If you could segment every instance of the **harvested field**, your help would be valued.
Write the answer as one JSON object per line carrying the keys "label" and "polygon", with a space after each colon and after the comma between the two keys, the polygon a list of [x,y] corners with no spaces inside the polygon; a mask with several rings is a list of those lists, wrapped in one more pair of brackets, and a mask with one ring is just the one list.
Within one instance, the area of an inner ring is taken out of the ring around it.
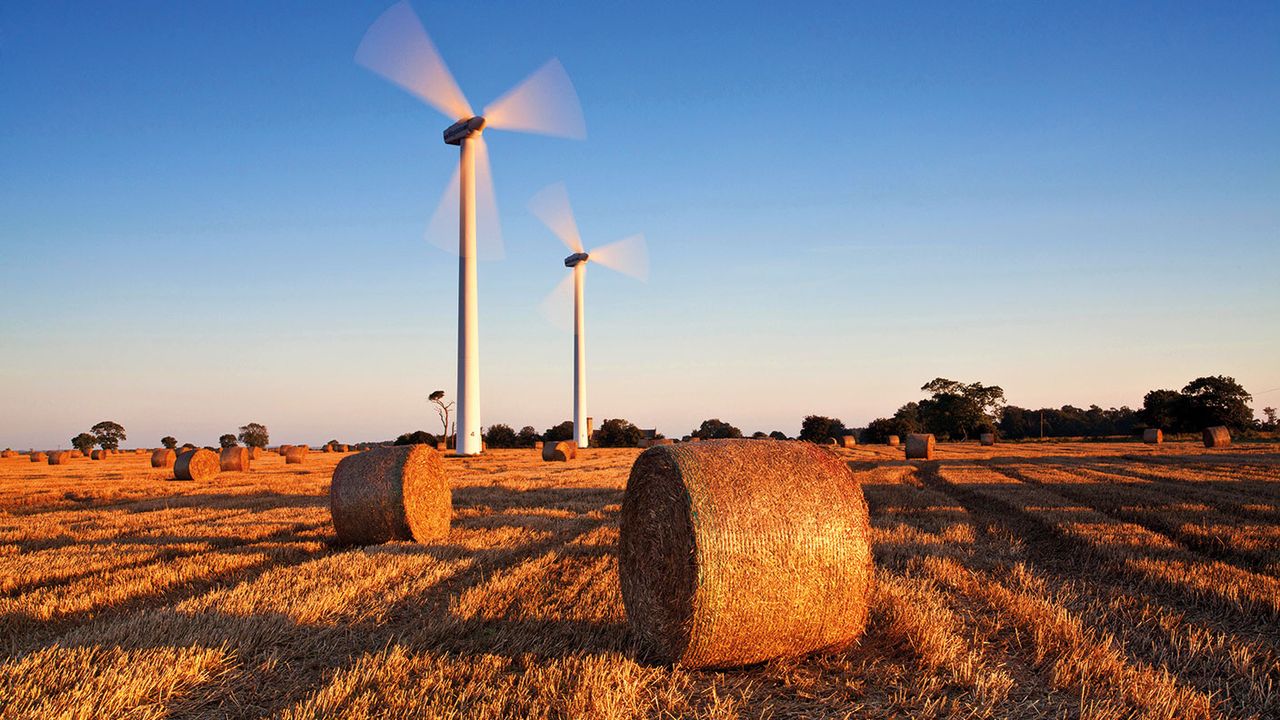
{"label": "harvested field", "polygon": [[580,450],[574,463],[544,463],[536,450],[494,450],[479,458],[445,458],[455,509],[448,539],[428,545],[397,543],[355,549],[336,546],[328,508],[328,480],[342,453],[313,453],[302,466],[265,453],[248,473],[221,473],[211,480],[176,484],[146,456],[129,453],[53,466],[21,456],[0,460],[0,703],[6,717],[481,717],[916,717],[1263,718],[1280,716],[1280,446],[1242,442],[1209,451],[1198,442],[997,444],[985,446],[938,443],[934,461],[904,461],[902,449],[880,444],[831,449],[852,464],[870,508],[876,579],[866,634],[850,652],[723,671],[694,671],[653,664],[637,656],[618,589],[616,546],[622,490],[637,450]]}

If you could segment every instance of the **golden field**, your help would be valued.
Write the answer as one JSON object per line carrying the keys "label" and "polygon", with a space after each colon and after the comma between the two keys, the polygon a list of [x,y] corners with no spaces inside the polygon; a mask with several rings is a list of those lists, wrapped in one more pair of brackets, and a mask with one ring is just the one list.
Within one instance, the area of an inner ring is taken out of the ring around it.
{"label": "golden field", "polygon": [[843,448],[871,507],[877,575],[868,630],[859,647],[847,652],[728,671],[689,671],[648,663],[632,644],[618,588],[615,548],[621,492],[637,450],[588,450],[576,462],[547,464],[533,450],[495,450],[479,458],[448,458],[455,516],[447,542],[335,548],[327,504],[328,478],[342,455],[313,453],[299,466],[271,454],[246,473],[224,473],[204,483],[167,482],[172,473],[149,468],[149,455],[121,455],[58,466],[31,463],[25,456],[0,460],[0,714],[5,718],[271,717],[276,718],[497,717],[1006,717],[1175,718],[1280,716],[1280,453],[1275,445],[1239,445],[1209,452],[1198,445],[1050,443],[982,446],[941,444],[936,461],[908,463],[891,447]]}

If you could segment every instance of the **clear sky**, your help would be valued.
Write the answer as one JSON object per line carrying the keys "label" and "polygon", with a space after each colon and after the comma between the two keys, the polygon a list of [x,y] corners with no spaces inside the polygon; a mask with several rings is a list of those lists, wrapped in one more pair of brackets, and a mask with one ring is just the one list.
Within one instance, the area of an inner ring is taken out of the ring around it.
{"label": "clear sky", "polygon": [[[646,284],[593,267],[587,287],[590,412],[679,435],[715,415],[750,430],[797,432],[803,414],[831,414],[855,425],[892,412],[935,376],[1001,385],[1014,405],[1137,405],[1148,388],[1179,387],[1200,374],[1232,374],[1254,393],[1280,385],[1280,3],[762,3],[415,3],[415,7],[472,104],[480,108],[555,55],[576,83],[590,136],[584,143],[495,131],[489,138],[508,256],[480,267],[483,422],[544,428],[571,415],[571,337],[538,314],[539,300],[562,278],[564,248],[524,207],[542,186],[565,181],[588,247],[643,231],[653,268]],[[379,439],[439,425],[425,398],[434,388],[455,392],[456,258],[423,241],[423,231],[458,158],[439,138],[448,119],[352,61],[361,36],[390,0],[374,2],[106,3],[4,2],[0,19],[0,446],[56,447],[103,418],[126,425],[130,444],[155,445],[164,433],[205,444],[249,421],[263,422],[281,442]],[[1277,392],[1257,396],[1256,407],[1280,403]]]}

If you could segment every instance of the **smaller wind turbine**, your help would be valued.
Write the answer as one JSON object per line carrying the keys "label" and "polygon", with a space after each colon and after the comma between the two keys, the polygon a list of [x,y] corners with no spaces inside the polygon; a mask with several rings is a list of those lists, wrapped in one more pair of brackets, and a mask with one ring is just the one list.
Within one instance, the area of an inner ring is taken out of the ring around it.
{"label": "smaller wind turbine", "polygon": [[574,434],[578,448],[587,448],[590,440],[587,427],[584,292],[586,265],[590,261],[637,279],[646,280],[648,275],[648,256],[643,235],[637,234],[586,252],[577,228],[563,183],[557,183],[542,190],[529,201],[529,209],[574,253],[565,258],[564,265],[572,271],[550,294],[549,299],[563,297],[571,288],[574,300]]}

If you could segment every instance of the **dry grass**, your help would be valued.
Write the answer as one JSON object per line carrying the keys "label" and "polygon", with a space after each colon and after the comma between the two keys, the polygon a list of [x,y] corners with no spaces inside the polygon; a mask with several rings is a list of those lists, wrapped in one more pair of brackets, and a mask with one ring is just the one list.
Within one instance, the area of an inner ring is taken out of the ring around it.
{"label": "dry grass", "polygon": [[1280,453],[1246,443],[1209,451],[1193,443],[938,445],[934,462],[902,461],[902,450],[885,445],[838,449],[862,483],[871,512],[877,578],[866,635],[852,651],[720,672],[682,670],[639,661],[623,614],[616,560],[619,502],[636,450],[580,450],[577,463],[545,464],[536,450],[493,451],[481,458],[446,458],[455,506],[449,538],[426,546],[401,542],[356,550],[335,546],[327,504],[329,476],[343,454],[316,454],[300,466],[268,453],[247,473],[223,473],[199,483],[175,483],[145,455],[125,454],[52,466],[21,456],[0,460],[0,703],[5,718],[371,717],[1055,717],[1118,718],[1277,717],[1280,708]]}

